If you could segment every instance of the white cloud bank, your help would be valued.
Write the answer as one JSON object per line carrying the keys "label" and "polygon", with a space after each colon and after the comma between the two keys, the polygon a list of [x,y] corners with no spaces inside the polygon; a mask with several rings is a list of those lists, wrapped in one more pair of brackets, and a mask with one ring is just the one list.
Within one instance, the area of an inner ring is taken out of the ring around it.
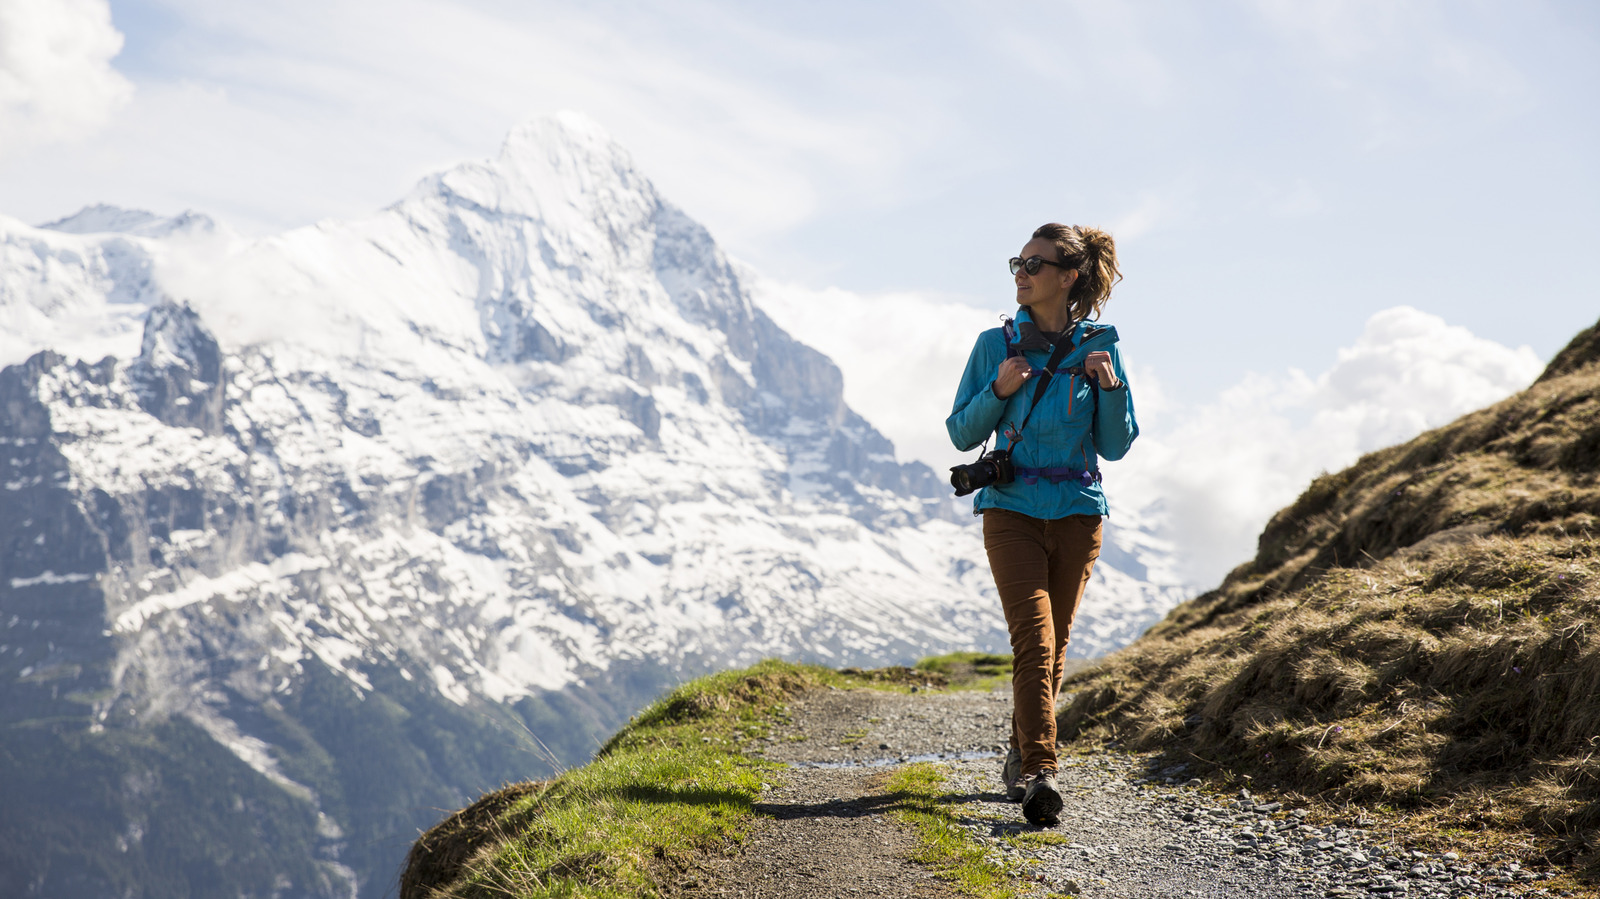
{"label": "white cloud bank", "polygon": [[[1207,587],[1254,553],[1258,532],[1274,512],[1293,501],[1315,475],[1349,466],[1363,453],[1400,442],[1523,389],[1541,372],[1543,363],[1529,347],[1513,349],[1410,307],[1400,306],[1373,314],[1354,344],[1339,351],[1335,365],[1315,377],[1295,369],[1279,375],[1252,375],[1220,392],[1216,400],[1196,408],[1163,408],[1158,384],[1141,410],[1145,436],[1112,483],[1125,483],[1126,500],[1145,507],[1160,503],[1171,535],[1183,551],[1182,569],[1190,582]],[[1166,376],[1204,376],[1172,372]]]}
{"label": "white cloud bank", "polygon": [[[1114,510],[1137,511],[1140,519],[1160,521],[1179,552],[1178,566],[1186,582],[1204,588],[1253,555],[1258,532],[1274,512],[1293,501],[1315,475],[1345,467],[1367,452],[1408,439],[1524,388],[1542,369],[1542,360],[1527,346],[1513,349],[1411,307],[1399,306],[1373,314],[1353,344],[1340,350],[1332,368],[1313,376],[1295,368],[1278,374],[1253,374],[1232,385],[1219,384],[1214,402],[1179,408],[1164,398],[1161,379],[1206,378],[1206,371],[1162,371],[1139,365],[1136,344],[1131,348],[1133,385],[1143,434],[1128,458],[1105,468]],[[910,294],[868,297],[841,290],[814,290],[754,280],[758,302],[788,331],[833,358],[844,371],[846,401],[894,441],[903,458],[919,459],[940,470],[967,458],[951,449],[943,427],[961,371],[978,332],[995,324],[998,313]]]}
{"label": "white cloud bank", "polygon": [[123,37],[114,27],[106,0],[0,0],[0,157],[27,146],[79,138],[97,131],[133,94],[133,85],[111,67],[110,61],[122,49]]}

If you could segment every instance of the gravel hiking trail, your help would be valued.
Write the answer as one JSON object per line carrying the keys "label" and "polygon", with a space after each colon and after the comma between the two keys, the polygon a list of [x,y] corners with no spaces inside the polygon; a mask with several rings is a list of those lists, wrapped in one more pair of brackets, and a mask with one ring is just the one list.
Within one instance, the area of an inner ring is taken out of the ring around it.
{"label": "gravel hiking trail", "polygon": [[790,720],[764,739],[747,741],[745,752],[789,765],[756,803],[757,824],[736,853],[703,856],[671,885],[670,895],[684,899],[893,899],[958,897],[960,892],[910,857],[920,843],[914,831],[892,815],[897,803],[884,786],[897,765],[926,760],[938,765],[959,821],[1021,884],[1022,895],[1084,897],[1088,899],[1288,899],[1294,897],[1490,897],[1574,895],[1538,887],[1551,874],[1465,862],[1454,855],[1413,852],[1366,830],[1308,823],[1306,812],[1259,801],[1242,792],[1230,798],[1200,791],[1178,766],[1155,771],[1152,760],[1118,753],[1063,754],[1059,781],[1066,806],[1059,827],[1038,829],[1025,823],[1018,805],[1004,801],[998,775],[1009,719],[1009,692],[921,690],[912,694],[830,688],[804,693],[789,705]]}

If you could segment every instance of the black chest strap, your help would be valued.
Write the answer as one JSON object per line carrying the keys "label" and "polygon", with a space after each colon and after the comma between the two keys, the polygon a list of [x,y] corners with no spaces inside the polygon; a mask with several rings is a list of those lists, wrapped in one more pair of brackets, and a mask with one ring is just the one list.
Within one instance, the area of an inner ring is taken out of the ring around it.
{"label": "black chest strap", "polygon": [[1017,443],[1031,416],[1054,378],[1055,370],[1061,362],[1077,345],[1072,341],[1064,338],[1056,344],[1055,349],[1042,372],[1037,375],[1038,379],[1034,391],[1031,405],[1022,423],[1015,431],[1011,441],[1013,446]]}

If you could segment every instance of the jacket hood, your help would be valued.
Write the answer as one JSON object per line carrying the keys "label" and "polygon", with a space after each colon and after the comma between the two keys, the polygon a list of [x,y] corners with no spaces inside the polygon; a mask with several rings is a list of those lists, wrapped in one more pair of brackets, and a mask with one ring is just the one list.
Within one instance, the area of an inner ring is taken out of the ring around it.
{"label": "jacket hood", "polygon": [[[1030,310],[1022,305],[1014,318],[1016,332],[1016,336],[1011,345],[1018,350],[1025,351],[1035,350],[1044,351],[1048,350],[1051,344],[1032,320]],[[1105,343],[1115,343],[1118,338],[1114,327],[1079,319],[1071,328],[1071,338],[1074,343],[1080,346],[1090,338],[1099,337],[1105,332],[1109,332],[1109,338]]]}

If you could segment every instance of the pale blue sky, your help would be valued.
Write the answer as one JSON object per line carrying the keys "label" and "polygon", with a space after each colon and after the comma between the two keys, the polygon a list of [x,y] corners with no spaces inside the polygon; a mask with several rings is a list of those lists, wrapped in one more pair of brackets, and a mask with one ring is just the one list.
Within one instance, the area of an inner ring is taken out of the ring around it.
{"label": "pale blue sky", "polygon": [[705,222],[730,252],[781,281],[860,292],[911,291],[1004,310],[1012,297],[1004,263],[1037,224],[1050,220],[1108,225],[1120,239],[1127,278],[1108,311],[1133,359],[1154,368],[1177,400],[1201,401],[1249,371],[1325,370],[1375,311],[1407,303],[1508,345],[1528,344],[1544,358],[1600,313],[1600,165],[1600,16],[1594,3],[1239,0],[1198,3],[592,3],[120,0],[109,7],[126,44],[112,64],[135,88],[98,129],[69,140],[43,141],[0,157],[0,213],[39,223],[100,200],[170,212],[195,207],[252,234],[366,212],[393,202],[424,172],[494,153],[505,131],[527,116],[569,107],[590,114],[625,144],[668,197]]}

